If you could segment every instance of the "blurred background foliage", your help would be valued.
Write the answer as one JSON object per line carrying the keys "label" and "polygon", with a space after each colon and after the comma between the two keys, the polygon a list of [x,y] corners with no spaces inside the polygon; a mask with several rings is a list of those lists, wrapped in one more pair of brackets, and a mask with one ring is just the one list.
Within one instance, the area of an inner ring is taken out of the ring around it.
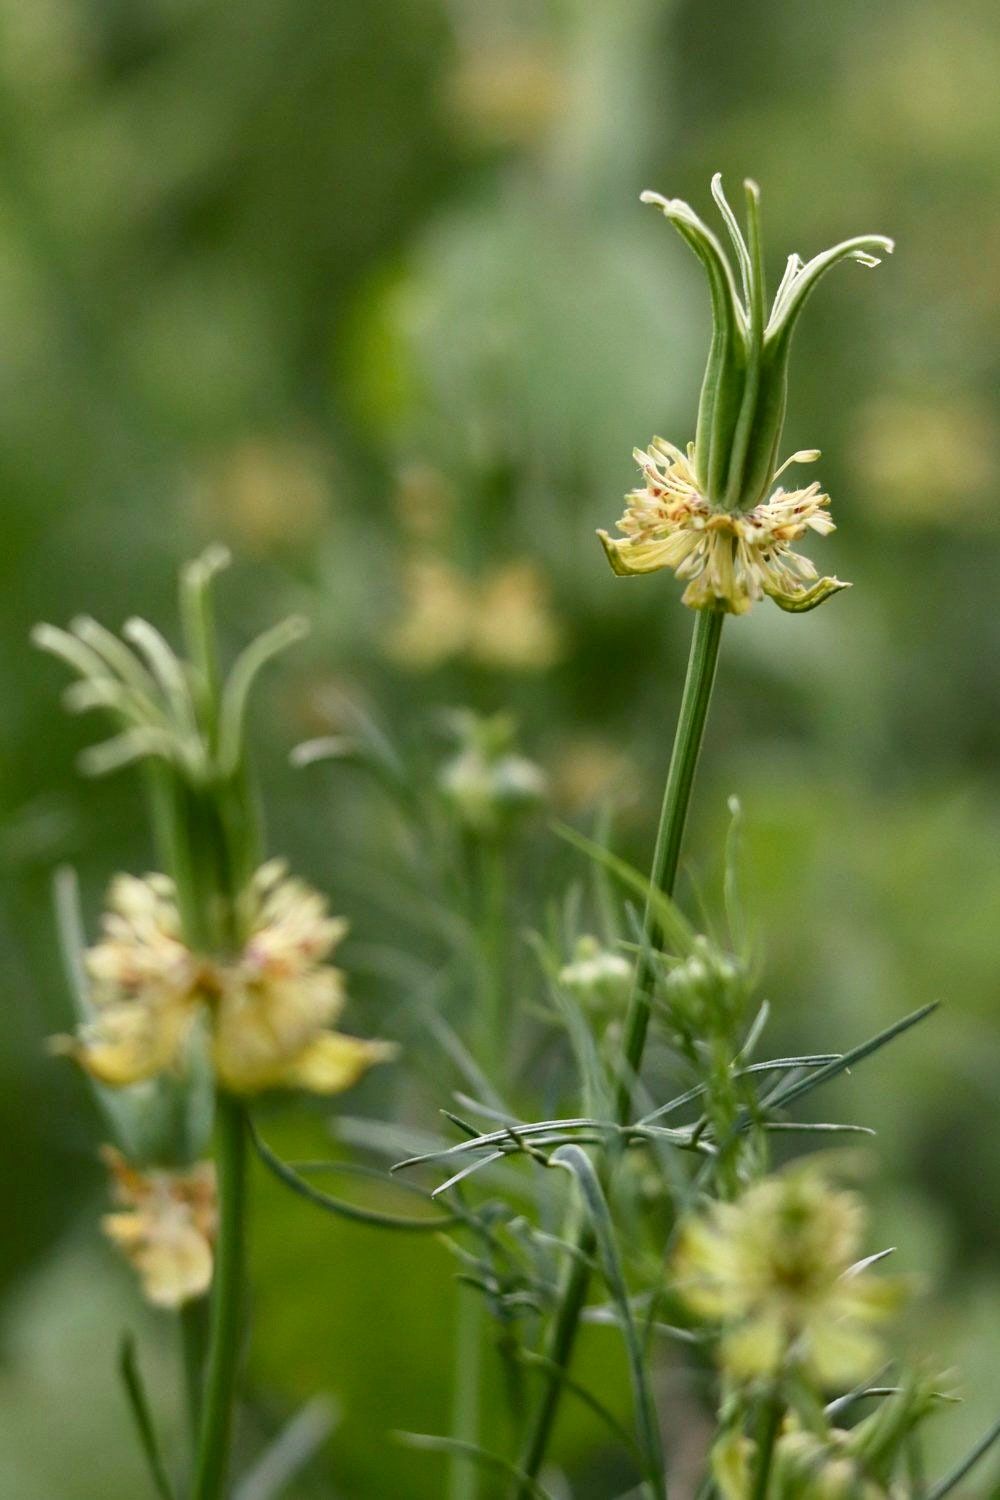
{"label": "blurred background foliage", "polygon": [[[995,1202],[1000,1173],[997,914],[1000,909],[1000,616],[991,602],[1000,556],[995,490],[1000,26],[991,0],[692,3],[688,0],[365,0],[0,0],[0,470],[5,520],[0,572],[2,967],[6,998],[0,1125],[7,1146],[0,1341],[0,1491],[23,1500],[132,1496],[143,1483],[112,1370],[119,1329],[132,1322],[165,1400],[172,1380],[171,1326],[141,1311],[133,1284],[98,1238],[97,1126],[80,1081],[41,1044],[69,1018],[50,918],[50,872],[63,861],[79,867],[90,918],[114,869],[144,870],[152,855],[132,778],[82,784],[72,760],[93,732],[60,711],[61,674],[27,647],[31,623],[87,611],[114,625],[137,610],[170,628],[174,566],[211,538],[227,540],[239,559],[221,606],[232,646],[291,607],[314,620],[312,640],[272,676],[256,720],[271,839],[350,916],[355,1024],[406,1038],[409,1066],[373,1079],[343,1107],[352,1113],[429,1119],[441,1099],[440,1064],[409,1006],[408,954],[436,961],[418,872],[387,802],[348,769],[290,770],[287,750],[360,706],[418,757],[432,754],[437,707],[509,708],[550,779],[554,811],[586,826],[610,795],[622,850],[645,863],[690,623],[670,578],[614,581],[592,533],[618,516],[635,443],[690,436],[709,318],[698,266],[637,195],[647,185],[706,207],[710,172],[760,180],[772,266],[862,230],[895,234],[898,254],[874,274],[847,267],[817,297],[795,349],[786,450],[819,444],[839,526],[822,566],[856,582],[853,593],[800,620],[765,607],[729,627],[689,848],[711,900],[731,790],[745,805],[747,904],[762,935],[778,1045],[844,1046],[928,998],[946,1002],[937,1018],[839,1087],[838,1106],[880,1130],[869,1183],[880,1237],[933,1280],[913,1340],[940,1366],[959,1366],[967,1404],[939,1428],[950,1452],[992,1416],[1000,1322]],[[439,1461],[391,1449],[387,1429],[445,1427],[454,1266],[435,1244],[333,1224],[261,1182],[256,1216],[252,1426],[268,1433],[302,1398],[327,1390],[339,1403],[338,1429],[296,1496],[440,1495]],[[579,870],[540,823],[519,853],[519,924]],[[326,1140],[323,1112],[275,1108],[271,1133],[283,1145]],[[562,1442],[605,1494],[593,1427],[568,1411]],[[526,959],[513,969],[511,1006],[534,982]],[[607,1359],[610,1335],[593,1329],[591,1358]],[[448,1000],[459,1028],[468,994]]]}

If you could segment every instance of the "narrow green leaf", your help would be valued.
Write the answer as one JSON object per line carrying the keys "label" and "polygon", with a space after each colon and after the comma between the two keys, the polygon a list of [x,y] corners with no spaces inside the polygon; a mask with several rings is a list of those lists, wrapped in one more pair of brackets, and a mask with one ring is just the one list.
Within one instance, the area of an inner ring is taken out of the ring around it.
{"label": "narrow green leaf", "polygon": [[794,1100],[802,1097],[872,1054],[927,1017],[939,1007],[936,1001],[927,1004],[886,1028],[875,1036],[822,1067],[808,1076],[777,1091],[768,1102],[770,1108],[785,1107]]}
{"label": "narrow green leaf", "polygon": [[[375,1227],[400,1231],[436,1231],[457,1222],[457,1215],[440,1215],[421,1217],[394,1215],[355,1205],[325,1193],[313,1186],[293,1167],[279,1158],[261,1138],[254,1123],[250,1120],[250,1137],[255,1150],[262,1163],[287,1187],[316,1206],[341,1218]],[[335,1171],[337,1163],[329,1163],[330,1169]]]}
{"label": "narrow green leaf", "polygon": [[175,1500],[162,1458],[149,1404],[137,1362],[134,1336],[130,1332],[122,1336],[119,1353],[119,1371],[125,1390],[133,1420],[154,1487],[161,1500]]}
{"label": "narrow green leaf", "polygon": [[318,1452],[335,1427],[339,1414],[336,1404],[329,1397],[319,1396],[308,1402],[282,1429],[236,1488],[234,1500],[275,1500],[286,1488],[290,1482]]}
{"label": "narrow green leaf", "polygon": [[666,1500],[664,1465],[657,1413],[647,1379],[644,1355],[633,1317],[631,1302],[618,1249],[614,1227],[603,1190],[591,1160],[578,1145],[568,1145],[560,1148],[552,1157],[552,1164],[572,1172],[578,1183],[597,1244],[605,1282],[619,1310],[633,1388],[638,1430],[648,1479],[656,1500]]}
{"label": "narrow green leaf", "polygon": [[396,1432],[394,1436],[397,1442],[420,1451],[435,1452],[464,1458],[486,1470],[504,1475],[516,1481],[520,1487],[523,1494],[535,1500],[553,1500],[550,1492],[508,1460],[470,1443],[450,1437],[408,1432]]}
{"label": "narrow green leaf", "polygon": [[966,1456],[956,1465],[954,1469],[930,1489],[927,1495],[927,1500],[941,1500],[955,1489],[979,1461],[1000,1438],[1000,1420],[998,1420]]}
{"label": "narrow green leaf", "polygon": [[525,1349],[519,1349],[516,1356],[527,1366],[543,1372],[551,1382],[560,1384],[599,1417],[627,1450],[635,1451],[635,1439],[606,1405],[584,1386],[570,1377],[563,1368],[544,1355]]}

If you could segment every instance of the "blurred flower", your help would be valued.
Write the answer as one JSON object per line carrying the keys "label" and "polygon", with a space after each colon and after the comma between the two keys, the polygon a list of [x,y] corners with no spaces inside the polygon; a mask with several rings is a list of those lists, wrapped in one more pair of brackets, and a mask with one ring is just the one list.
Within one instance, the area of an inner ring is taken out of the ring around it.
{"label": "blurred flower", "polygon": [[542,671],[551,666],[562,655],[562,632],[551,612],[544,578],[530,561],[515,561],[495,568],[474,582],[450,565],[432,556],[420,555],[408,559],[404,570],[405,612],[387,637],[386,650],[400,664],[418,670],[431,669],[449,658],[462,655],[487,666],[506,671]]}
{"label": "blurred flower", "polygon": [[633,805],[642,781],[641,770],[619,744],[596,735],[575,735],[561,742],[553,756],[553,799],[573,813],[589,809],[602,800],[613,798],[616,809]]}
{"label": "blurred flower", "polygon": [[432,557],[419,556],[409,559],[404,566],[403,587],[406,600],[405,612],[386,638],[386,652],[400,664],[415,670],[427,670],[462,652],[467,644],[470,603],[465,580],[451,566]]}
{"label": "blurred flower", "polygon": [[[844,1440],[851,1441],[848,1433],[832,1430],[821,1436],[789,1424],[777,1439],[767,1489],[768,1500],[888,1500],[890,1492],[865,1474],[861,1465],[843,1448]],[[713,1446],[711,1458],[713,1478],[722,1500],[751,1500],[755,1492],[755,1461],[757,1445],[737,1430],[728,1430]]]}
{"label": "blurred flower", "polygon": [[196,1017],[204,1010],[210,1019],[215,1072],[222,1086],[238,1094],[278,1087],[301,1087],[317,1093],[337,1093],[352,1086],[371,1065],[394,1054],[390,1045],[346,1036],[328,1029],[340,1014],[345,1000],[342,974],[324,962],[345,931],[345,923],[328,916],[323,898],[303,883],[287,877],[285,864],[274,860],[257,871],[248,894],[247,939],[234,959],[205,958],[191,952],[182,940],[173,884],[165,876],[119,877],[112,885],[103,941],[87,952],[86,967],[93,983],[92,1014],[75,1038],[56,1038],[56,1048],[70,1053],[97,1080],[111,1086],[129,1085],[181,1065]]}
{"label": "blurred flower", "polygon": [[482,580],[470,624],[469,652],[472,657],[486,665],[508,670],[546,670],[562,656],[562,633],[551,613],[544,579],[531,561],[516,561],[493,570]]}
{"label": "blurred flower", "polygon": [[[917,400],[891,396],[874,399],[861,414],[860,435],[854,450],[858,465],[871,491],[872,503],[896,521],[900,518],[946,526],[953,524],[956,512],[990,514],[993,508],[990,486],[996,468],[997,434],[992,415],[974,401]],[[934,454],[933,483],[928,483],[927,454]]]}
{"label": "blurred flower", "polygon": [[853,1194],[833,1190],[820,1177],[801,1171],[761,1181],[734,1203],[717,1202],[705,1214],[690,1219],[682,1232],[673,1267],[678,1292],[695,1314],[723,1325],[719,1356],[724,1369],[737,1379],[776,1375],[782,1368],[795,1367],[825,1386],[861,1379],[879,1360],[879,1344],[869,1329],[898,1305],[902,1290],[900,1278],[876,1278],[865,1262],[855,1263],[865,1222],[862,1205]]}
{"label": "blurred flower", "polygon": [[[779,488],[767,500],[744,512],[713,505],[701,493],[693,466],[693,447],[685,454],[663,438],[654,438],[648,451],[634,450],[646,483],[628,494],[626,511],[617,524],[627,539],[612,539],[603,530],[598,533],[614,571],[622,576],[672,568],[678,578],[688,584],[681,601],[693,609],[718,608],[740,615],[766,595],[788,610],[799,611],[814,607],[846,584],[834,579],[819,580],[815,565],[790,547],[810,529],[824,536],[836,528],[826,509],[830,501],[815,482],[803,490],[787,492]],[[819,456],[813,449],[795,454],[786,463],[810,461]]]}
{"label": "blurred flower", "polygon": [[551,60],[542,55],[537,44],[530,45],[512,40],[497,46],[493,36],[492,44],[467,54],[453,75],[449,91],[451,110],[464,137],[472,137],[492,146],[519,146],[533,143],[559,114],[565,103],[566,81]]}
{"label": "blurred flower", "polygon": [[715,1035],[727,1035],[740,1020],[745,1009],[749,983],[745,967],[701,933],[692,938],[691,951],[667,970],[657,988],[657,997],[664,1006],[670,1023],[683,1033],[703,1039]]}
{"label": "blurred flower", "polygon": [[328,511],[328,485],[320,454],[304,442],[286,438],[256,437],[242,441],[211,463],[197,482],[192,502],[202,520],[206,511],[211,513],[213,530],[218,525],[230,536],[237,536],[242,548],[263,554],[292,545],[307,543],[320,532]]}
{"label": "blurred flower", "polygon": [[338,1093],[354,1085],[371,1065],[395,1055],[391,1044],[354,1038],[326,1029],[340,1016],[345,998],[342,973],[323,962],[343,936],[347,924],[328,916],[323,898],[302,882],[287,877],[285,863],[272,860],[256,874],[251,895],[255,909],[248,939],[236,964],[222,967],[214,1021],[214,1058],[219,1079],[226,1088],[241,1094],[277,1087],[298,1087],[319,1093]]}
{"label": "blurred flower", "polygon": [[632,984],[633,964],[623,955],[603,946],[594,935],[584,934],[577,938],[571,961],[560,970],[558,977],[560,985],[575,994],[583,1003],[603,1008],[612,1008],[624,1003],[628,996]]}
{"label": "blurred flower", "polygon": [[443,766],[439,774],[439,786],[445,801],[468,831],[479,836],[494,837],[508,832],[519,819],[538,808],[546,795],[547,780],[541,767],[514,751],[515,723],[504,713],[484,718],[465,710],[453,715],[453,724],[460,746],[458,753]]}
{"label": "blurred flower", "polygon": [[213,1163],[201,1162],[186,1171],[152,1170],[141,1172],[129,1164],[121,1152],[107,1145],[100,1152],[111,1175],[113,1196],[120,1210],[102,1217],[102,1230],[138,1271],[146,1298],[157,1307],[175,1308],[206,1293],[211,1283],[217,1218],[215,1174]]}
{"label": "blurred flower", "polygon": [[204,963],[184,945],[173,882],[165,875],[151,874],[142,879],[120,874],[112,883],[103,922],[103,939],[85,954],[85,967],[91,981],[92,1014],[74,1038],[56,1038],[53,1045],[72,1054],[96,1080],[110,1086],[123,1086],[147,1079],[177,1064],[184,1050],[208,974]]}
{"label": "blurred flower", "polygon": [[436,541],[444,532],[455,509],[455,495],[447,479],[441,471],[426,463],[414,462],[404,466],[400,472],[393,506],[400,525],[411,537],[424,542]]}

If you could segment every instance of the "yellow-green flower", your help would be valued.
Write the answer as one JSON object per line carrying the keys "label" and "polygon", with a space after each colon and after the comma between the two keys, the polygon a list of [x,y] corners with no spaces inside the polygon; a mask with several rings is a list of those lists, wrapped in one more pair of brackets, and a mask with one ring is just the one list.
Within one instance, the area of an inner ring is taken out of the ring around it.
{"label": "yellow-green flower", "polygon": [[247,894],[246,940],[234,957],[204,957],[189,950],[183,940],[173,884],[165,876],[119,877],[112,885],[102,941],[87,952],[85,963],[92,982],[90,1016],[75,1038],[57,1038],[57,1048],[70,1052],[91,1075],[110,1087],[132,1084],[182,1066],[191,1031],[200,1015],[207,1017],[215,1073],[222,1087],[240,1094],[281,1087],[299,1087],[318,1093],[337,1093],[353,1085],[371,1065],[394,1054],[389,1044],[346,1036],[330,1029],[344,1007],[343,974],[325,961],[345,931],[345,923],[328,915],[324,900],[304,883],[288,878],[284,864],[275,860],[258,871]]}
{"label": "yellow-green flower", "polygon": [[213,1163],[203,1161],[184,1171],[153,1170],[140,1171],[128,1163],[122,1153],[107,1145],[100,1152],[110,1174],[117,1210],[102,1217],[103,1232],[137,1270],[147,1300],[159,1307],[175,1308],[206,1293],[211,1283],[217,1220],[215,1173]]}
{"label": "yellow-green flower", "polygon": [[[889,1491],[865,1473],[862,1465],[849,1450],[850,1434],[832,1428],[823,1438],[788,1422],[777,1442],[767,1490],[769,1500],[889,1500],[897,1495],[896,1490]],[[750,1500],[754,1493],[757,1445],[737,1429],[729,1429],[714,1445],[711,1456],[712,1476],[722,1500]]]}
{"label": "yellow-green flower", "polygon": [[736,1203],[715,1203],[706,1213],[693,1217],[683,1228],[673,1265],[677,1290],[694,1313],[721,1326],[719,1358],[724,1369],[738,1380],[773,1375],[793,1366],[824,1387],[862,1379],[879,1362],[880,1344],[871,1330],[899,1304],[901,1279],[880,1277],[858,1258],[865,1221],[863,1206],[854,1194],[833,1189],[815,1174],[797,1172],[770,1178],[749,1189]]}
{"label": "yellow-green flower", "polygon": [[[634,450],[645,482],[626,497],[626,511],[617,524],[625,538],[612,538],[602,531],[598,533],[614,571],[622,577],[670,568],[687,586],[681,601],[693,608],[720,608],[735,615],[745,613],[766,595],[788,610],[801,611],[814,607],[846,584],[832,578],[820,579],[814,564],[791,547],[811,529],[824,537],[836,528],[827,510],[829,499],[816,482],[804,489],[787,492],[779,487],[767,500],[746,511],[715,505],[702,493],[694,469],[693,444],[687,454],[658,436],[647,451]],[[794,454],[787,463],[810,461],[819,456],[813,449]]]}

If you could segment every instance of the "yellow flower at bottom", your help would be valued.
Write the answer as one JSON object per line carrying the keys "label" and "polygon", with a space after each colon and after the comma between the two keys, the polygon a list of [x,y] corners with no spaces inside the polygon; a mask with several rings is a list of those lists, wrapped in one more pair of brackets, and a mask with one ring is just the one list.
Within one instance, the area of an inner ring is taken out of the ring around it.
{"label": "yellow flower at bottom", "polygon": [[[811,609],[847,584],[833,578],[820,578],[813,563],[790,547],[810,529],[825,536],[836,528],[828,513],[829,498],[816,483],[789,493],[780,488],[768,499],[747,511],[729,510],[712,504],[701,492],[693,466],[693,449],[686,454],[662,438],[655,438],[647,451],[635,449],[635,458],[643,473],[644,484],[628,494],[626,511],[617,524],[625,539],[598,533],[613,570],[622,577],[670,568],[687,586],[681,601],[694,609],[717,608],[740,615],[766,596],[793,613]],[[811,460],[819,455],[813,449],[793,455],[786,463]]]}
{"label": "yellow flower at bottom", "polygon": [[117,1149],[106,1145],[100,1153],[111,1174],[113,1195],[120,1209],[103,1217],[102,1230],[137,1270],[146,1299],[157,1306],[173,1309],[206,1293],[211,1283],[217,1218],[214,1166],[204,1161],[185,1171],[151,1170],[145,1173],[131,1166]]}
{"label": "yellow flower at bottom", "polygon": [[773,1375],[792,1365],[825,1387],[861,1379],[879,1362],[880,1346],[870,1329],[898,1306],[902,1291],[901,1279],[879,1277],[857,1259],[865,1220],[862,1205],[853,1194],[832,1189],[820,1177],[800,1172],[764,1180],[733,1203],[715,1203],[705,1214],[694,1217],[683,1227],[673,1265],[677,1291],[695,1314],[721,1325],[719,1360],[725,1370],[738,1380]]}

